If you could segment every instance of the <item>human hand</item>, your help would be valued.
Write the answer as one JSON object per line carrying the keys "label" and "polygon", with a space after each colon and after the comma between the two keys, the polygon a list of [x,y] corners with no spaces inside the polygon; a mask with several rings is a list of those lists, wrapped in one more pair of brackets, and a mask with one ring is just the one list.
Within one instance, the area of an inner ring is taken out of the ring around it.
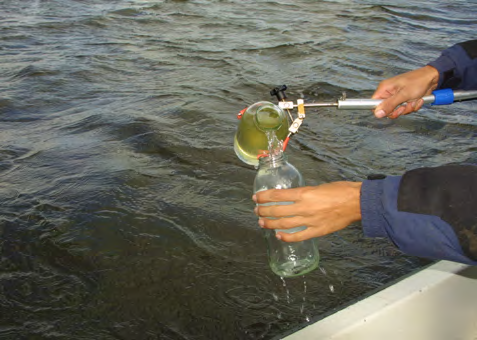
{"label": "human hand", "polygon": [[[278,232],[276,237],[286,242],[297,242],[325,235],[343,229],[353,222],[361,220],[360,201],[361,182],[336,182],[327,184],[289,189],[274,189],[258,192],[253,196],[253,200],[259,204],[274,202],[294,202],[287,205],[258,205],[254,211],[259,217],[259,225],[264,228],[271,229],[288,229],[306,225],[306,230],[294,233]],[[265,217],[275,218],[270,219]]]}
{"label": "human hand", "polygon": [[[381,118],[386,117],[394,119],[402,115],[417,111],[422,107],[423,103],[422,97],[430,94],[437,88],[439,76],[438,70],[431,66],[424,66],[424,67],[384,80],[380,83],[372,97],[374,99],[385,99],[375,108],[374,113],[377,118]],[[407,103],[401,106],[397,106],[404,103]]]}

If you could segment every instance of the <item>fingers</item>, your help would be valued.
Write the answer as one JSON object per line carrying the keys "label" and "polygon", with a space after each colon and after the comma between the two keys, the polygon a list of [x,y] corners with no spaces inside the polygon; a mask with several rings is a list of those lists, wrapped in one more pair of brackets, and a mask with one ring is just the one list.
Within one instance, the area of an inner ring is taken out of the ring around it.
{"label": "fingers", "polygon": [[276,204],[272,205],[260,205],[255,207],[254,210],[255,214],[260,217],[275,217],[273,218],[289,217],[293,215],[302,215],[302,210],[300,206],[295,204]]}
{"label": "fingers", "polygon": [[[395,96],[399,99],[392,98],[385,100],[376,108],[374,113],[377,118],[381,118],[386,117],[393,119],[395,119],[402,115],[406,115],[410,113],[418,111],[425,102],[421,99],[414,100],[404,103],[400,100],[405,96]],[[401,103],[393,108],[394,103]]]}
{"label": "fingers", "polygon": [[424,103],[424,100],[423,99],[419,99],[419,100],[413,102],[413,105],[414,111],[417,111],[421,109]]}
{"label": "fingers", "polygon": [[304,189],[302,186],[301,188],[285,189],[287,190],[279,189],[273,189],[257,192],[253,197],[253,199],[256,203],[261,204],[273,202],[294,202],[299,200]]}
{"label": "fingers", "polygon": [[290,229],[299,227],[303,227],[306,223],[304,219],[300,217],[290,217],[292,218],[270,219],[264,218],[259,220],[259,225],[263,228],[268,229],[277,230],[276,237],[281,240],[285,242],[297,242],[307,240],[316,237],[322,236],[326,234],[326,232],[319,230],[315,228],[307,228],[301,231],[287,233],[289,232],[277,231],[279,230]]}
{"label": "fingers", "polygon": [[413,102],[409,103],[405,103],[397,107],[397,108],[387,115],[387,117],[391,119],[395,119],[402,115],[408,114],[412,112],[413,112]]}
{"label": "fingers", "polygon": [[305,221],[303,217],[298,216],[295,216],[291,217],[277,219],[263,218],[259,219],[258,223],[262,228],[269,229],[289,229],[299,227],[305,225]]}
{"label": "fingers", "polygon": [[259,223],[260,227],[267,229],[277,230],[277,232],[276,237],[281,240],[285,242],[296,242],[306,240],[311,238],[323,236],[329,233],[328,228],[324,226],[321,228],[314,228],[306,227],[306,229],[298,232],[292,233],[283,232],[278,230],[287,230],[300,227],[306,226],[308,221],[304,218],[300,216],[295,216],[293,217],[276,219],[260,218]]}
{"label": "fingers", "polygon": [[385,99],[376,107],[375,112],[375,116],[378,118],[383,118],[396,111],[396,113],[402,114],[405,110],[405,106],[397,107],[401,105],[406,102],[407,97],[402,91],[398,91],[392,95],[386,99]]}
{"label": "fingers", "polygon": [[424,100],[422,99],[418,99],[420,100],[416,100],[408,102],[407,104],[397,108],[397,109],[390,113],[387,117],[392,119],[396,119],[400,116],[410,114],[410,113],[418,111],[422,106],[424,104]]}
{"label": "fingers", "polygon": [[439,72],[433,67],[428,65],[421,68],[401,74],[383,81],[379,84],[372,98],[377,99],[384,99],[374,110],[376,118],[381,118],[385,117],[394,118],[419,110],[424,102],[420,100],[423,96],[428,95],[437,88],[439,77]]}
{"label": "fingers", "polygon": [[310,228],[308,228],[304,230],[299,232],[293,233],[278,232],[276,235],[277,238],[285,242],[298,242],[302,241],[321,236],[324,236],[318,232],[317,231]]}
{"label": "fingers", "polygon": [[[257,193],[254,197],[256,204],[255,212],[259,217],[259,225],[266,229],[287,229],[299,227],[304,227],[311,230],[305,233],[299,232],[300,236],[283,235],[283,241],[294,242],[312,237],[322,236],[343,229],[351,223],[361,219],[360,199],[361,182],[347,182],[343,181],[320,185],[290,189],[268,190]],[[280,232],[276,235],[281,236]]]}

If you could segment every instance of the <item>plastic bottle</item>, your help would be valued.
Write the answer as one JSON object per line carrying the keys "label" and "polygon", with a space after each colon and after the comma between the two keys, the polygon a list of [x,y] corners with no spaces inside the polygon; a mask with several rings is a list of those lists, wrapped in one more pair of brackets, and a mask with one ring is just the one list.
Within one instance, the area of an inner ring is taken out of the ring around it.
{"label": "plastic bottle", "polygon": [[268,143],[267,132],[274,131],[279,140],[284,140],[288,133],[289,124],[287,116],[281,108],[270,102],[262,101],[249,106],[241,117],[234,140],[234,149],[239,159],[250,165],[258,166],[258,156],[268,151]]}
{"label": "plastic bottle", "polygon": [[[290,277],[303,275],[317,268],[320,260],[316,239],[311,239],[299,242],[285,242],[276,238],[276,231],[269,229],[263,229],[267,241],[269,264],[273,272],[282,277]],[[259,163],[259,168],[254,183],[254,192],[275,188],[276,189],[285,189],[299,187],[305,185],[304,180],[298,169],[288,162],[285,154],[281,151],[277,153],[271,152],[269,156],[260,158]],[[304,230],[306,226],[283,230],[276,230],[283,232],[292,233]],[[294,202],[285,202],[281,204],[291,204]]]}

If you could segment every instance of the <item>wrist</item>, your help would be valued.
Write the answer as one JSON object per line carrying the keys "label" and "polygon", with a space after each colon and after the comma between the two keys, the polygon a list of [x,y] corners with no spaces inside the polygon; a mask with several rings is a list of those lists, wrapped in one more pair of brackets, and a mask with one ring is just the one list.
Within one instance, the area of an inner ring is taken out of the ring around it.
{"label": "wrist", "polygon": [[347,186],[347,191],[345,205],[345,209],[347,217],[350,223],[352,223],[361,220],[362,216],[361,215],[361,208],[360,197],[362,182],[346,182]]}
{"label": "wrist", "polygon": [[355,222],[361,220],[362,216],[361,215],[361,210],[360,199],[362,182],[352,182],[351,185],[353,189],[353,201],[352,199],[353,204],[352,213],[351,217],[353,218],[353,222]]}
{"label": "wrist", "polygon": [[429,85],[430,92],[436,89],[438,85],[439,79],[439,71],[434,67],[429,65],[425,65],[427,66],[422,67],[422,70],[425,75],[427,81]]}

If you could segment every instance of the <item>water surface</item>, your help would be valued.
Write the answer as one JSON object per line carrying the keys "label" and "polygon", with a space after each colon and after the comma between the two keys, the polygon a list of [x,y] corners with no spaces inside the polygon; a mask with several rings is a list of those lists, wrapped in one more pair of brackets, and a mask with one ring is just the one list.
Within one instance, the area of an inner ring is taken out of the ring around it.
{"label": "water surface", "polygon": [[[283,281],[271,273],[266,262],[265,244],[253,212],[251,193],[255,170],[240,162],[232,152],[237,112],[256,101],[271,100],[269,89],[287,83],[291,100],[302,97],[307,101],[335,101],[345,90],[349,97],[369,97],[381,79],[416,68],[437,57],[442,49],[460,41],[476,38],[477,22],[474,1],[397,1],[333,0],[231,1],[193,0],[188,1],[10,0],[0,3],[0,339],[272,339],[336,309],[428,263],[422,259],[402,255],[389,241],[365,239],[358,224],[318,240],[323,267],[304,278]],[[371,173],[399,174],[411,168],[475,160],[476,103],[465,103],[439,108],[430,107],[399,120],[375,120],[370,112],[327,109],[310,111],[304,125],[288,146],[289,160],[300,169],[309,185],[338,180],[361,180]]]}

